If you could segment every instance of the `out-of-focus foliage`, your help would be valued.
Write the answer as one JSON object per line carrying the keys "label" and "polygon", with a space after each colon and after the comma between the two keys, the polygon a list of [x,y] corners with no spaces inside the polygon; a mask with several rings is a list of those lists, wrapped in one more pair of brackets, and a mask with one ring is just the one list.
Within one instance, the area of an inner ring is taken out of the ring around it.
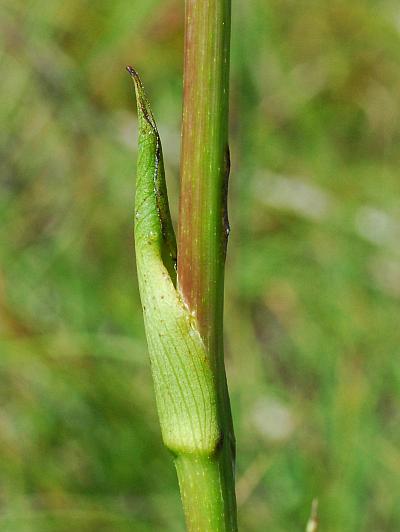
{"label": "out-of-focus foliage", "polygon": [[[397,3],[391,0],[308,0],[233,0],[231,127],[232,170],[230,204],[232,230],[227,265],[226,316],[227,363],[238,443],[238,495],[241,530],[250,532],[304,530],[313,496],[318,498],[323,532],[393,532],[400,529],[399,311],[400,287],[400,21]],[[136,145],[136,120],[131,83],[123,67],[131,62],[142,74],[154,107],[163,142],[172,204],[177,208],[183,29],[183,1],[174,0],[68,0],[6,0],[0,4],[1,50],[0,118],[1,122],[0,273],[0,529],[7,532],[118,531],[183,531],[178,491],[171,462],[161,446],[136,283],[132,239],[133,198]]]}

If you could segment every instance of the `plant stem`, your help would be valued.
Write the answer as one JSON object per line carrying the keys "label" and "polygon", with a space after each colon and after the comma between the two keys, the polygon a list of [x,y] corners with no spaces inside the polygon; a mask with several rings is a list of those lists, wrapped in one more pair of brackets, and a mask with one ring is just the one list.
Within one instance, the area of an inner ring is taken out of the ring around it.
{"label": "plant stem", "polygon": [[205,344],[210,366],[214,374],[217,391],[217,406],[221,443],[215,455],[204,458],[178,457],[176,463],[187,524],[190,531],[236,531],[236,507],[234,485],[234,438],[223,356],[223,312],[225,252],[228,233],[226,209],[227,182],[229,173],[228,128],[229,60],[230,34],[230,0],[186,0],[183,121],[182,126],[181,187],[178,235],[178,288],[191,312],[196,318],[199,330]]}
{"label": "plant stem", "polygon": [[213,457],[193,455],[181,455],[176,458],[175,463],[178,476],[183,506],[184,507],[187,527],[189,531],[208,532],[235,530],[229,524],[228,518],[224,506],[224,491],[221,487],[221,476],[220,463],[218,457]]}
{"label": "plant stem", "polygon": [[221,252],[222,232],[221,213],[224,202],[224,187],[225,171],[224,157],[227,144],[228,120],[228,101],[230,6],[230,0],[186,0],[186,12],[184,78],[181,169],[181,189],[178,236],[179,257],[178,268],[179,285],[187,303],[196,314],[200,329],[210,350],[215,351],[214,344],[220,319],[220,303],[223,286],[224,257]]}

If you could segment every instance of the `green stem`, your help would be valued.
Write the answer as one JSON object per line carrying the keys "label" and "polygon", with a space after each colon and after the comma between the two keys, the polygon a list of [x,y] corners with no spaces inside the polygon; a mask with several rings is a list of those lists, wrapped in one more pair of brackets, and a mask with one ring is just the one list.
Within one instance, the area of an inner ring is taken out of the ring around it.
{"label": "green stem", "polygon": [[221,478],[219,460],[213,457],[190,455],[181,455],[175,459],[175,464],[178,476],[183,505],[185,509],[187,528],[191,531],[211,531],[209,532],[232,530],[226,526],[226,517],[224,511],[223,489],[221,491]]}
{"label": "green stem", "polygon": [[221,437],[221,443],[215,455],[207,458],[180,456],[176,459],[176,464],[188,529],[193,532],[235,531],[237,527],[234,482],[234,438],[223,356],[223,307],[225,251],[228,232],[226,209],[227,182],[229,174],[228,128],[229,62],[230,28],[230,0],[186,0],[185,29],[184,94],[182,132],[181,187],[178,238],[178,288],[191,313],[195,316],[216,382],[218,421]]}

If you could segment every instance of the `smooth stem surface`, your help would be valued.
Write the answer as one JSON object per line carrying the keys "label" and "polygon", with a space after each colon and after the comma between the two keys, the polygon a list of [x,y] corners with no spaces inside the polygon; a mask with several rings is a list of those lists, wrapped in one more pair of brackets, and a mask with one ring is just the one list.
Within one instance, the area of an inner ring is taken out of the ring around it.
{"label": "smooth stem surface", "polygon": [[192,455],[180,455],[175,461],[179,482],[182,500],[185,511],[188,530],[193,531],[219,531],[232,530],[226,526],[226,517],[223,510],[224,506],[223,493],[221,489],[221,478],[219,461],[218,457],[212,457]]}
{"label": "smooth stem surface", "polygon": [[216,330],[221,324],[221,302],[223,294],[224,256],[224,228],[222,211],[225,203],[225,155],[228,143],[228,104],[230,17],[230,0],[186,0],[186,10],[183,113],[182,131],[181,186],[178,238],[178,275],[180,289],[190,309],[195,312],[203,337],[210,352],[215,353]]}
{"label": "smooth stem surface", "polygon": [[[196,318],[199,330],[204,342],[211,367],[215,377],[217,392],[217,405],[221,443],[213,458],[196,460],[192,457],[179,457],[176,462],[180,486],[186,486],[183,501],[187,524],[190,531],[236,531],[236,507],[234,485],[234,439],[223,357],[223,311],[225,254],[228,231],[226,208],[227,183],[229,174],[228,121],[229,59],[230,31],[230,0],[186,0],[185,31],[184,92],[182,133],[181,190],[178,235],[178,288],[190,310]],[[209,480],[194,482],[194,478]],[[195,507],[197,518],[192,517]],[[203,523],[211,523],[207,528]]]}

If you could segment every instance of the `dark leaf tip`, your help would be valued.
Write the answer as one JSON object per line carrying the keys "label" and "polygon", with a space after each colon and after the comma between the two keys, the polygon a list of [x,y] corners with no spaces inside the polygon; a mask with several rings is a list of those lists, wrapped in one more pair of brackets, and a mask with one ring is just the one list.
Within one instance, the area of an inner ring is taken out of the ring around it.
{"label": "dark leaf tip", "polygon": [[126,68],[127,71],[132,77],[137,78],[139,77],[137,72],[136,71],[133,67],[128,65]]}

